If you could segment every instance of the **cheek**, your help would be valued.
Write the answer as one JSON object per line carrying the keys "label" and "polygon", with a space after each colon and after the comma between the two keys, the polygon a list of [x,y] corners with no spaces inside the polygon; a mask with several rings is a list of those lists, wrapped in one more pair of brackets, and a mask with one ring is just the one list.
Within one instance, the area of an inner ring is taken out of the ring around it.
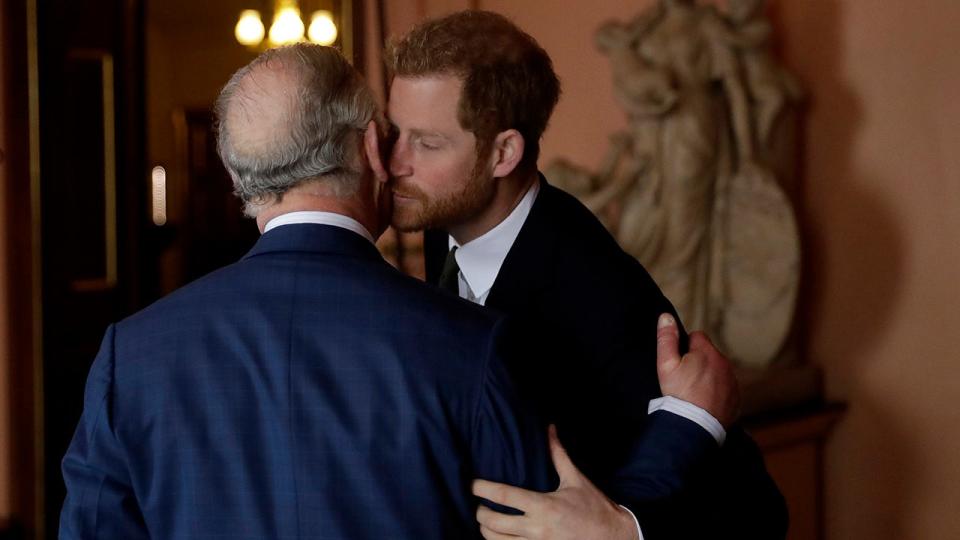
{"label": "cheek", "polygon": [[472,171],[473,165],[472,160],[458,159],[434,159],[422,161],[416,175],[418,186],[433,197],[448,195],[457,193],[468,180]]}

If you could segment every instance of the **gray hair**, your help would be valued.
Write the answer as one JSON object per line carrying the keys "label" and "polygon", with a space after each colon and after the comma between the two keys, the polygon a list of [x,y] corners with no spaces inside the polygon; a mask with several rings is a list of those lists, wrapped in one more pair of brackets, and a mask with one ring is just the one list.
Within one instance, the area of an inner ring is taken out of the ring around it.
{"label": "gray hair", "polygon": [[[234,193],[244,201],[245,213],[254,217],[262,205],[269,202],[279,202],[287,191],[303,182],[320,181],[334,196],[343,197],[355,194],[359,187],[362,168],[357,155],[361,134],[377,113],[376,101],[360,74],[334,48],[302,43],[266,51],[235,73],[221,91],[215,105],[219,154],[233,181]],[[268,77],[279,77],[282,81],[273,81],[273,89],[265,91],[249,75],[262,72]],[[266,128],[266,134],[249,135],[250,127]]]}

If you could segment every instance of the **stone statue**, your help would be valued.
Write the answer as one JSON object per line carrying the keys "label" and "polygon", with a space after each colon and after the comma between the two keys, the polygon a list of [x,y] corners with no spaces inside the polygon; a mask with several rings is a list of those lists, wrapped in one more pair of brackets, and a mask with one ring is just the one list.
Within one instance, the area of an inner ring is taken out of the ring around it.
{"label": "stone statue", "polygon": [[753,102],[752,110],[746,112],[756,129],[756,143],[764,148],[769,146],[775,123],[787,104],[798,102],[802,97],[802,91],[797,80],[777,63],[770,51],[772,27],[762,13],[767,0],[728,0],[730,25],[715,25],[710,28],[713,38],[725,43],[735,50]]}
{"label": "stone statue", "polygon": [[597,47],[610,58],[616,98],[628,117],[628,130],[612,135],[609,153],[597,172],[590,172],[560,159],[546,170],[555,183],[579,196],[609,226],[624,249],[642,262],[677,308],[689,329],[705,329],[733,359],[746,366],[764,366],[776,359],[791,328],[799,276],[799,242],[792,210],[772,166],[771,139],[776,138],[778,120],[800,96],[799,85],[774,61],[768,50],[770,28],[762,13],[763,0],[730,0],[727,14],[689,0],[663,0],[627,23],[612,21],[601,26],[596,35]]}

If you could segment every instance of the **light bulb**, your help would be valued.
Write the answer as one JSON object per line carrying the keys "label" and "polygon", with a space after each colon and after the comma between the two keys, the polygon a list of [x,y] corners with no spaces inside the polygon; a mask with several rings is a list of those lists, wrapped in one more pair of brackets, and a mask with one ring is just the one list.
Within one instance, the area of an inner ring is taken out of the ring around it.
{"label": "light bulb", "polygon": [[263,39],[265,34],[265,30],[259,11],[250,9],[242,11],[235,28],[235,36],[238,42],[247,46],[257,46]]}
{"label": "light bulb", "polygon": [[282,7],[275,15],[269,33],[269,38],[272,44],[278,45],[294,43],[300,41],[304,35],[304,25],[300,18],[299,10],[295,7]]}
{"label": "light bulb", "polygon": [[331,12],[326,10],[318,10],[313,13],[311,17],[311,23],[309,27],[308,34],[310,41],[322,45],[330,45],[335,42],[338,34],[337,28],[333,20]]}

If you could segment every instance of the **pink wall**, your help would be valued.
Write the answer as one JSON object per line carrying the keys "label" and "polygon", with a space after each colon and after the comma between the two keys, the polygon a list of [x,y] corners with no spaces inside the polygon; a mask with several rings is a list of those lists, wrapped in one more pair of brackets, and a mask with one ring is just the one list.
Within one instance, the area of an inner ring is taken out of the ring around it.
{"label": "pink wall", "polygon": [[[803,187],[798,205],[806,263],[800,313],[809,360],[824,366],[829,397],[848,401],[851,408],[828,444],[826,464],[827,526],[829,539],[884,538],[941,539],[960,531],[960,406],[960,315],[960,143],[960,63],[957,58],[960,5],[956,0],[915,0],[907,3],[884,0],[770,1],[786,64],[801,77],[810,94],[805,137]],[[513,0],[478,0],[477,6],[505,13],[540,41],[552,56],[565,91],[543,143],[543,164],[560,155],[594,168],[606,152],[608,135],[625,125],[613,98],[608,62],[593,47],[593,32],[603,20],[628,18],[653,1],[623,2],[619,0],[520,2]],[[404,20],[391,17],[391,31],[403,30],[419,17],[445,13],[447,1],[391,0],[387,9]]]}
{"label": "pink wall", "polygon": [[611,19],[627,20],[652,1],[625,2],[614,0],[593,0],[586,2],[567,0],[552,2],[516,2],[512,0],[480,0],[480,7],[505,14],[536,39],[550,54],[562,85],[563,94],[543,140],[541,164],[545,165],[560,156],[586,167],[597,169],[606,152],[609,135],[625,127],[624,115],[614,102],[610,70],[607,58],[599,53],[594,45],[594,31],[604,22]]}
{"label": "pink wall", "polygon": [[801,74],[812,94],[806,141],[806,168],[801,215],[808,259],[807,294],[804,312],[810,358],[825,366],[829,395],[850,401],[851,409],[828,447],[828,526],[832,538],[943,538],[960,530],[960,431],[960,410],[955,403],[960,394],[960,318],[956,310],[960,302],[960,156],[960,65],[956,58],[960,5],[954,0],[781,2],[777,4],[786,61]]}

